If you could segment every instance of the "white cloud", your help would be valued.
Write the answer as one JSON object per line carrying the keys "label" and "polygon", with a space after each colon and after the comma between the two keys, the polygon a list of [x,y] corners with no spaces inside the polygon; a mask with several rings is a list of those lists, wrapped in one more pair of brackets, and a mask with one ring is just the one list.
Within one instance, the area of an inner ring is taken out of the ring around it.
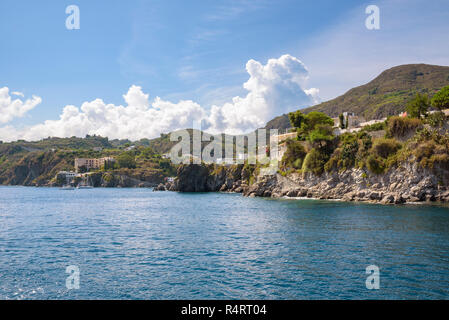
{"label": "white cloud", "polygon": [[[310,104],[314,102],[318,94],[318,89],[305,89],[305,84],[308,78],[308,71],[302,62],[296,58],[289,55],[284,55],[277,59],[270,59],[265,66],[254,60],[247,61],[246,69],[249,75],[249,80],[242,85],[249,93],[244,97],[236,96],[229,102],[219,105],[213,105],[209,110],[190,100],[182,100],[177,103],[163,100],[157,96],[151,103],[148,94],[143,93],[142,88],[138,86],[132,85],[123,97],[127,106],[107,104],[101,99],[97,99],[90,102],[84,102],[80,108],[68,104],[63,110],[58,120],[47,120],[42,123],[23,129],[17,129],[11,126],[0,128],[0,138],[8,141],[20,139],[35,140],[50,136],[65,137],[95,134],[112,138],[128,138],[133,140],[158,137],[161,132],[165,132],[192,127],[194,122],[202,121],[204,129],[212,133],[224,132],[234,134],[245,133],[262,126],[274,117]],[[33,97],[34,100],[28,100],[18,108],[13,108],[21,111],[16,114],[22,114],[42,101],[37,97]]]}
{"label": "white cloud", "polygon": [[249,91],[246,97],[234,97],[230,103],[226,103],[221,106],[212,106],[210,120],[211,131],[220,132],[225,132],[235,134],[243,133],[258,127],[264,126],[266,122],[279,115],[312,104],[317,97],[318,90],[314,88],[310,89],[304,89],[308,78],[308,70],[301,61],[290,55],[284,55],[277,59],[270,59],[266,65],[262,65],[261,63],[254,60],[247,61],[246,69],[250,76],[249,80],[243,85],[245,89]]}
{"label": "white cloud", "polygon": [[[15,99],[13,100],[9,94],[9,87],[4,87],[0,89],[0,123],[7,123],[16,118],[22,117],[29,111],[42,102],[41,98],[33,95],[31,99],[27,99],[25,102],[19,99]],[[12,92],[13,95],[23,96],[23,94],[19,92]]]}
{"label": "white cloud", "polygon": [[24,97],[24,94],[22,92],[14,91],[10,93],[13,95]]}

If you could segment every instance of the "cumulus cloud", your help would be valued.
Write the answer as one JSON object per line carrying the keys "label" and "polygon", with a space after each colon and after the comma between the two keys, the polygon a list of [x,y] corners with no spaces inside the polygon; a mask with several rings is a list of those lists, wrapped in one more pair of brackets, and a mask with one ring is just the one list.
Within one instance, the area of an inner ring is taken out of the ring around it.
{"label": "cumulus cloud", "polygon": [[243,133],[262,126],[274,117],[293,110],[312,104],[316,98],[317,89],[310,89],[306,91],[305,87],[308,77],[308,71],[304,64],[298,59],[290,55],[284,55],[277,59],[270,59],[265,66],[258,61],[250,60],[246,65],[246,69],[251,78],[242,86],[249,92],[245,97],[234,97],[232,101],[221,106],[211,106],[210,126],[213,131],[220,131],[233,134]]}
{"label": "cumulus cloud", "polygon": [[[35,140],[50,136],[65,137],[95,134],[112,138],[128,138],[133,140],[158,137],[161,132],[165,132],[192,127],[194,122],[201,122],[205,130],[212,133],[221,133],[238,134],[245,133],[263,126],[274,117],[282,114],[311,104],[316,101],[318,92],[315,88],[309,89],[305,88],[308,77],[308,70],[301,61],[291,55],[284,55],[277,59],[270,59],[265,66],[254,60],[247,61],[246,69],[249,75],[249,80],[242,86],[249,92],[243,97],[236,96],[229,102],[222,105],[215,105],[207,109],[190,100],[182,100],[175,103],[157,97],[150,103],[149,94],[145,94],[140,86],[132,85],[123,97],[127,106],[107,104],[101,99],[83,103],[80,108],[72,105],[65,106],[58,120],[48,120],[43,123],[19,131],[11,126],[0,128],[0,137],[5,140],[14,140],[18,139]],[[41,99],[36,97],[39,100],[26,101],[24,105],[20,110],[25,110]]]}
{"label": "cumulus cloud", "polygon": [[[9,94],[9,87],[4,87],[0,89],[0,123],[4,124],[9,122],[15,118],[19,118],[24,116],[27,112],[31,110],[35,107],[42,102],[41,98],[33,95],[31,99],[23,101],[19,99],[13,99]],[[12,95],[24,96],[21,92],[12,92]]]}

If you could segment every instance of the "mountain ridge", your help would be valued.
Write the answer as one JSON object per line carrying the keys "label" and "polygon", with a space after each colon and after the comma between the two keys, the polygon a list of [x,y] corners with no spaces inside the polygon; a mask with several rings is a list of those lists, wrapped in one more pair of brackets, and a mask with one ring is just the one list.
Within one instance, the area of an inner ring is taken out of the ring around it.
{"label": "mountain ridge", "polygon": [[[407,102],[413,98],[418,93],[425,93],[431,96],[444,86],[449,84],[449,66],[444,66],[424,64],[406,64],[393,67],[385,70],[372,80],[365,84],[352,88],[345,93],[335,98],[319,104],[299,110],[305,113],[316,111],[323,112],[332,117],[336,117],[343,112],[353,112],[357,115],[362,116],[367,120],[379,119],[385,117],[398,114],[404,110]],[[265,127],[267,129],[285,129],[289,127],[288,115],[284,114],[269,121]]]}

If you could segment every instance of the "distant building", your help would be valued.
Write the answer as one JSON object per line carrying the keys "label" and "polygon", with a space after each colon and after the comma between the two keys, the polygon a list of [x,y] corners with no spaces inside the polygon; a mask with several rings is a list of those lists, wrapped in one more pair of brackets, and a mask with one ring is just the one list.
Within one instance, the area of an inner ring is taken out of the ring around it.
{"label": "distant building", "polygon": [[58,171],[58,176],[61,176],[67,178],[65,179],[69,181],[73,179],[77,176],[77,173],[72,171],[60,171],[59,173]]}
{"label": "distant building", "polygon": [[101,152],[103,149],[102,147],[95,147],[94,146],[93,151]]}
{"label": "distant building", "polygon": [[333,122],[334,120],[334,126],[332,126],[336,128],[341,126],[340,119],[339,117],[332,118]]}
{"label": "distant building", "polygon": [[134,144],[133,146],[126,147],[125,150],[126,151],[131,151],[135,149],[135,148]]}
{"label": "distant building", "polygon": [[280,161],[287,150],[287,142],[283,142],[285,143],[280,144],[278,147],[277,159]]}
{"label": "distant building", "polygon": [[87,170],[92,169],[98,169],[105,165],[106,162],[114,162],[115,160],[114,158],[110,157],[104,157],[102,158],[94,158],[90,159],[86,158],[76,158],[75,161],[75,169],[78,173],[81,167],[85,167]]}

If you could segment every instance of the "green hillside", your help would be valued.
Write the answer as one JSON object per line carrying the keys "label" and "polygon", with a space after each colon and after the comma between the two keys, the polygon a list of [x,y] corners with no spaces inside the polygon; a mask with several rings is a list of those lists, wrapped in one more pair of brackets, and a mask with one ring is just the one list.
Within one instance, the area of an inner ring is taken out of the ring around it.
{"label": "green hillside", "polygon": [[[349,90],[348,92],[336,98],[302,110],[305,114],[312,111],[319,111],[327,114],[332,117],[336,117],[343,112],[353,112],[357,115],[363,116],[367,120],[378,119],[392,115],[396,115],[405,110],[406,103],[414,97],[417,92],[422,93],[426,93],[432,96],[440,89],[449,84],[449,67],[423,64],[411,64],[394,67],[383,72],[373,80],[366,84]],[[268,122],[266,128],[269,129],[273,128],[284,129],[290,126],[287,115],[282,115]]]}
{"label": "green hillside", "polygon": [[416,95],[417,92],[429,94],[430,97],[443,87],[449,84],[449,67],[421,64],[413,64],[394,67],[383,72],[373,80],[366,84],[352,89],[343,95],[331,100],[312,107],[304,109],[305,113],[312,111],[318,111],[323,112],[332,117],[336,117],[344,111],[353,112],[358,115],[364,116],[367,120],[376,119],[398,114],[403,111],[407,102]]}

